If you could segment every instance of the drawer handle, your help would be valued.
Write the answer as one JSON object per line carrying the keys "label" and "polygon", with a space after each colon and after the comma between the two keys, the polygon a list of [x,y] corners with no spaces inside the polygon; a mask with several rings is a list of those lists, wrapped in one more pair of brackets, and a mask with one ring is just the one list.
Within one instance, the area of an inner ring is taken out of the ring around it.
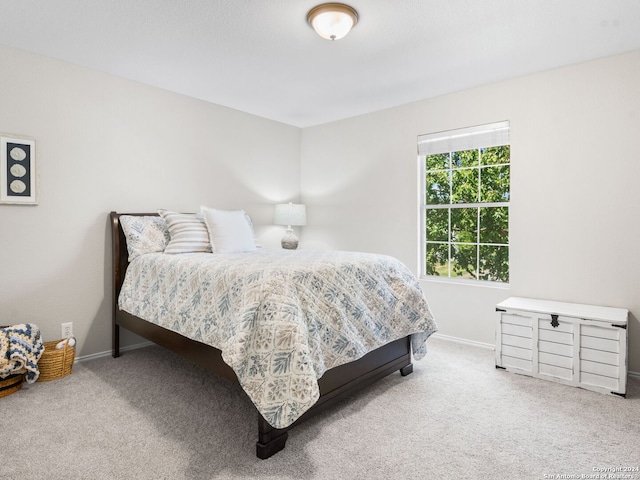
{"label": "drawer handle", "polygon": [[558,319],[558,315],[554,314],[551,314],[552,319],[551,322],[551,326],[555,328],[557,328],[559,325]]}

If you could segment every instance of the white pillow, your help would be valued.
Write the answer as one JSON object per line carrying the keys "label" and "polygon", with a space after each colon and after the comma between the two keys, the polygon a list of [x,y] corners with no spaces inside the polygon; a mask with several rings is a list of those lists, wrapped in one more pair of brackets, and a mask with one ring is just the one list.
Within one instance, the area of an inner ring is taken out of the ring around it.
{"label": "white pillow", "polygon": [[247,220],[246,212],[242,210],[236,211],[226,211],[209,208],[203,206],[201,209],[209,234],[212,251],[215,253],[235,253],[252,251],[256,249],[253,233],[252,229]]}
{"label": "white pillow", "polygon": [[163,253],[174,254],[198,252],[204,252],[211,253],[211,246],[207,229],[201,214],[185,214],[160,209],[158,213],[165,221],[171,238]]}
{"label": "white pillow", "polygon": [[162,218],[153,216],[140,216],[120,215],[119,220],[126,238],[129,263],[138,256],[147,253],[163,252],[170,241],[170,236],[165,222]]}

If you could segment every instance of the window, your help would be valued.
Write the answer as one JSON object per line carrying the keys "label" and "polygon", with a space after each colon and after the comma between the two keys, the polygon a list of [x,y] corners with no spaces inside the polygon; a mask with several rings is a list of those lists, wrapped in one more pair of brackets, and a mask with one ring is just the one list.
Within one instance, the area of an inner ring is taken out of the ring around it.
{"label": "window", "polygon": [[510,166],[509,122],[501,122],[493,124],[418,136],[418,152],[421,166],[422,238],[422,275],[508,283],[509,279],[509,224]]}

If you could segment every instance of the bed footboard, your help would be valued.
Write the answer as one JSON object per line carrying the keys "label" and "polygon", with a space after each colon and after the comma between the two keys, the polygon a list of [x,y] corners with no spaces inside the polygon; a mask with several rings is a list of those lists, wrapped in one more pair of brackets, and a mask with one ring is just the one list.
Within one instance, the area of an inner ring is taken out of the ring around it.
{"label": "bed footboard", "polygon": [[259,458],[266,459],[284,448],[288,435],[288,430],[296,426],[345,398],[353,395],[358,391],[398,370],[404,376],[409,375],[414,370],[411,361],[411,349],[410,337],[405,337],[378,348],[356,361],[328,370],[318,381],[321,396],[314,406],[303,415],[287,429],[276,429],[269,425],[259,414],[259,438],[256,444],[256,453]]}

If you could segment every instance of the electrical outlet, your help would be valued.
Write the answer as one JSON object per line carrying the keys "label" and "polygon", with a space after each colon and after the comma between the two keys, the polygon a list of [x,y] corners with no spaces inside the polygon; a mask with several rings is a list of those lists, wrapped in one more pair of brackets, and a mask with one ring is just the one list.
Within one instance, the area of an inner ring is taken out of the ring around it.
{"label": "electrical outlet", "polygon": [[61,326],[61,335],[63,339],[65,338],[69,338],[73,336],[73,324],[72,322],[68,322],[66,323],[62,323]]}

